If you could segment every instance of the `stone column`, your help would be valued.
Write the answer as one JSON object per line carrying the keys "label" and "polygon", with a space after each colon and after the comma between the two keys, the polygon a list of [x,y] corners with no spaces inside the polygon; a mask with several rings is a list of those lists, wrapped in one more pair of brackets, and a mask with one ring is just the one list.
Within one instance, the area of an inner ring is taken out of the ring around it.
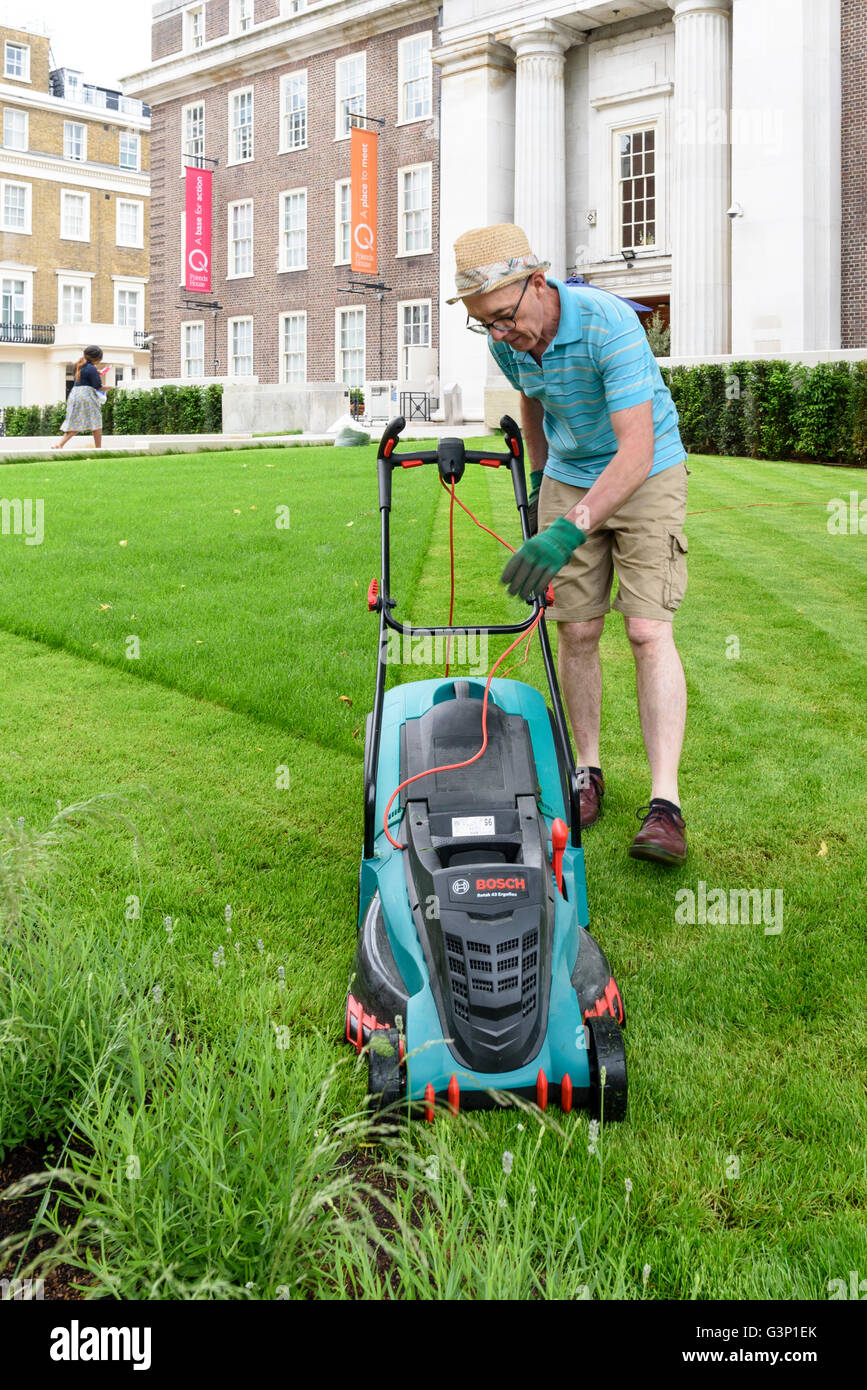
{"label": "stone column", "polygon": [[441,68],[440,131],[440,312],[439,316],[440,378],[442,385],[460,384],[465,417],[482,420],[488,376],[504,381],[482,337],[466,331],[466,311],[461,304],[449,306],[444,302],[454,293],[455,273],[454,240],[469,229],[514,220],[514,54],[507,46],[486,35],[444,44],[432,50],[432,58]]}
{"label": "stone column", "polygon": [[502,35],[516,54],[515,161],[515,222],[525,230],[532,248],[539,257],[551,261],[551,273],[562,280],[566,270],[565,124],[565,98],[564,75],[566,50],[582,37],[554,21],[542,20],[528,24],[525,28]]}
{"label": "stone column", "polygon": [[730,205],[731,0],[667,0],[674,12],[675,40],[674,118],[672,129],[673,168],[671,186],[672,293],[671,297],[672,355],[697,356],[730,351],[731,293],[731,225],[725,213]]}

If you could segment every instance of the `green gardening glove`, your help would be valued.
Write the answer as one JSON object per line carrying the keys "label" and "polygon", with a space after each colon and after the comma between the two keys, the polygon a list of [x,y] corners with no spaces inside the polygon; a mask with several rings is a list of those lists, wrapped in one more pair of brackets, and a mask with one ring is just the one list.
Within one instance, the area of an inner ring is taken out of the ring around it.
{"label": "green gardening glove", "polygon": [[545,470],[531,471],[530,477],[531,489],[528,501],[528,523],[530,534],[535,535],[538,531],[538,508],[539,494],[542,480]]}
{"label": "green gardening glove", "polygon": [[543,595],[549,582],[568,562],[575,549],[587,540],[584,532],[564,517],[560,517],[542,533],[528,539],[508,562],[501,576],[503,583],[508,585],[509,591],[529,601],[533,595]]}

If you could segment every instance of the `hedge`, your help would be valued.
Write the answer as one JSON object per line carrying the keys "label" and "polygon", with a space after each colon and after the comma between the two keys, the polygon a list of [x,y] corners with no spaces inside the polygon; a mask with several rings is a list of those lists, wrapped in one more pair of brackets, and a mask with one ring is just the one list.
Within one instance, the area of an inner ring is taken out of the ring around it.
{"label": "hedge", "polygon": [[[110,390],[102,412],[104,433],[112,435],[181,434],[222,433],[222,384],[213,384],[206,387],[168,385],[147,390],[123,391]],[[65,402],[55,406],[10,406],[5,409],[6,434],[12,436],[59,435],[66,411]]]}
{"label": "hedge", "polygon": [[688,452],[784,460],[813,460],[867,467],[867,361],[823,363],[811,366],[783,361],[760,361],[659,368],[678,409],[681,439]]}

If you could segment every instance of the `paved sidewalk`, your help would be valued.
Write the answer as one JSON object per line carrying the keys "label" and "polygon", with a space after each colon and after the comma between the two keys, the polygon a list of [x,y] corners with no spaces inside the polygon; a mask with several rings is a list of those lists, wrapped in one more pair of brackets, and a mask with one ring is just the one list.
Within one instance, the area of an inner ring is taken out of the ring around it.
{"label": "paved sidewalk", "polygon": [[[251,448],[267,448],[333,444],[335,436],[328,434],[295,434],[255,437],[249,434],[199,434],[189,435],[103,436],[102,450],[95,449],[91,437],[86,435],[72,440],[61,450],[52,450],[53,437],[0,436],[0,463],[12,463],[18,458],[43,459],[86,456],[103,453],[119,453],[135,455],[162,454],[169,452],[201,452]],[[406,425],[402,438],[435,440],[445,436],[465,438],[483,436],[489,432],[480,420],[458,425],[415,422]],[[374,425],[359,425],[371,436],[371,443],[377,443],[386,426],[379,421]]]}

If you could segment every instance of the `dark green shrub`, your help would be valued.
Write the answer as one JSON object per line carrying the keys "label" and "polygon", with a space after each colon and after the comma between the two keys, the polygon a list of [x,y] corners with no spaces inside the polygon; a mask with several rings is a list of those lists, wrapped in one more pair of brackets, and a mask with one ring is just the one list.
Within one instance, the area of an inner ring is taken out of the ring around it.
{"label": "dark green shrub", "polygon": [[223,388],[221,384],[211,384],[204,389],[204,401],[202,427],[202,433],[222,433],[222,398]]}
{"label": "dark green shrub", "polygon": [[849,418],[847,422],[848,452],[845,461],[863,467],[867,466],[867,361],[852,363],[849,398]]}
{"label": "dark green shrub", "polygon": [[166,402],[164,394],[164,388],[156,388],[142,392],[142,424],[141,433],[154,434],[166,434]]}
{"label": "dark green shrub", "polygon": [[800,388],[800,379],[787,361],[751,363],[744,410],[745,444],[749,456],[767,459],[786,459],[791,457],[794,444],[793,416],[795,395]]}
{"label": "dark green shrub", "polygon": [[670,389],[678,414],[681,439],[688,452],[699,452],[699,441],[703,435],[701,416],[701,386],[699,369],[677,366],[670,371]]}
{"label": "dark green shrub", "polygon": [[129,435],[138,433],[137,423],[138,419],[138,399],[142,394],[138,391],[119,390],[114,393],[113,410],[113,433],[120,435]]}
{"label": "dark green shrub", "polygon": [[722,416],[726,399],[726,368],[715,364],[708,364],[696,369],[700,375],[700,414],[698,419],[699,437],[696,452],[711,454],[718,452],[718,441]]}
{"label": "dark green shrub", "polygon": [[717,453],[728,456],[744,456],[746,451],[745,415],[746,394],[751,364],[741,361],[728,365],[725,376],[725,403],[718,422]]}
{"label": "dark green shrub", "polygon": [[849,453],[851,442],[845,433],[850,419],[849,400],[852,379],[848,363],[822,363],[810,368],[800,368],[798,375],[802,383],[796,392],[793,425],[794,447],[797,455],[829,462],[838,462]]}
{"label": "dark green shrub", "polygon": [[175,388],[178,392],[178,424],[175,432],[183,434],[192,434],[202,432],[202,422],[204,418],[204,403],[202,389],[197,386],[185,386],[180,388]]}

